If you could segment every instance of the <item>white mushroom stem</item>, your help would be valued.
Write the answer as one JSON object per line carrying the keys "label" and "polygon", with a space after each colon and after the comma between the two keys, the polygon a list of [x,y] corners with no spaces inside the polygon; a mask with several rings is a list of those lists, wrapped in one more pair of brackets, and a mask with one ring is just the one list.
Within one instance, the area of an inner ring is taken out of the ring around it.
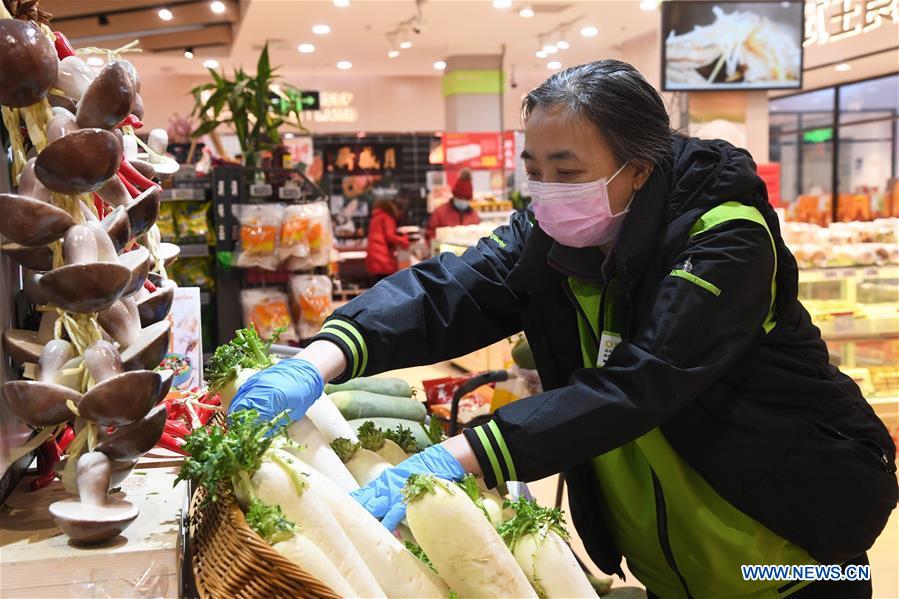
{"label": "white mushroom stem", "polygon": [[70,342],[60,339],[55,339],[46,344],[42,350],[39,362],[38,380],[47,383],[55,383],[62,367],[70,360],[74,358],[75,350]]}
{"label": "white mushroom stem", "polygon": [[85,505],[96,506],[102,506],[106,504],[107,492],[111,474],[111,465],[108,458],[102,453],[92,451],[82,455],[77,461],[77,476],[80,502]]}

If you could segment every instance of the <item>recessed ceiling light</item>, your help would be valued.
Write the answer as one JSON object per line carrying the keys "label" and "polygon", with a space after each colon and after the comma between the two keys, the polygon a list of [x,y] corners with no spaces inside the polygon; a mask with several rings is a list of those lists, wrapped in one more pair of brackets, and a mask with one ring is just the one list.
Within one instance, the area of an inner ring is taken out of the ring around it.
{"label": "recessed ceiling light", "polygon": [[172,20],[174,15],[168,8],[163,8],[158,11],[158,15],[161,20],[168,21]]}
{"label": "recessed ceiling light", "polygon": [[400,56],[400,52],[397,50],[392,50],[388,52],[388,58],[392,58],[390,59],[396,58]]}
{"label": "recessed ceiling light", "polygon": [[493,0],[493,4],[494,8],[501,9],[506,9],[510,8],[512,4],[512,0]]}
{"label": "recessed ceiling light", "polygon": [[214,14],[222,14],[226,11],[226,7],[224,3],[218,0],[216,0],[210,3],[210,8]]}
{"label": "recessed ceiling light", "polygon": [[434,69],[440,71],[442,71],[446,69],[446,62],[442,61],[436,61],[433,65]]}
{"label": "recessed ceiling light", "polygon": [[559,51],[556,45],[550,44],[545,44],[542,49],[543,52],[547,54],[553,54],[558,52]]}
{"label": "recessed ceiling light", "polygon": [[580,29],[580,34],[584,37],[594,37],[598,35],[598,29],[594,26],[588,26]]}
{"label": "recessed ceiling light", "polygon": [[186,48],[184,51],[184,57],[188,59],[190,59],[194,58],[194,53],[192,48]]}
{"label": "recessed ceiling light", "polygon": [[348,7],[350,4],[350,0],[333,0],[333,4],[337,7],[342,8]]}
{"label": "recessed ceiling light", "polygon": [[841,63],[835,66],[835,70],[839,72],[845,72],[851,70],[852,67],[851,64],[845,63]]}
{"label": "recessed ceiling light", "polygon": [[551,61],[547,63],[547,68],[551,70],[556,70],[560,69],[562,65],[561,62],[557,61]]}
{"label": "recessed ceiling light", "polygon": [[86,61],[88,65],[93,66],[103,66],[104,61],[101,57],[97,56],[89,56]]}
{"label": "recessed ceiling light", "polygon": [[310,43],[302,43],[297,46],[298,52],[306,54],[313,53],[315,50],[315,46]]}
{"label": "recessed ceiling light", "polygon": [[350,61],[342,60],[343,61],[339,61],[336,65],[338,69],[343,70],[348,70],[352,68],[352,64]]}
{"label": "recessed ceiling light", "polygon": [[532,18],[535,14],[535,13],[532,7],[528,5],[524,7],[519,11],[519,15],[523,18]]}
{"label": "recessed ceiling light", "polygon": [[412,48],[412,42],[407,40],[400,43],[400,48],[403,49],[408,49]]}
{"label": "recessed ceiling light", "polygon": [[570,43],[564,40],[561,40],[557,42],[556,41],[555,46],[560,50],[566,50],[570,48]]}
{"label": "recessed ceiling light", "polygon": [[208,59],[203,62],[203,66],[208,69],[216,69],[220,66],[218,61],[214,59]]}
{"label": "recessed ceiling light", "polygon": [[317,24],[312,27],[312,32],[317,35],[325,35],[330,34],[331,30],[330,26],[323,24]]}
{"label": "recessed ceiling light", "polygon": [[642,0],[640,3],[641,10],[647,11],[651,11],[656,9],[659,4],[657,0]]}
{"label": "recessed ceiling light", "polygon": [[544,50],[539,50],[535,53],[536,57],[537,57],[541,59],[545,59],[547,56],[546,52],[542,51]]}

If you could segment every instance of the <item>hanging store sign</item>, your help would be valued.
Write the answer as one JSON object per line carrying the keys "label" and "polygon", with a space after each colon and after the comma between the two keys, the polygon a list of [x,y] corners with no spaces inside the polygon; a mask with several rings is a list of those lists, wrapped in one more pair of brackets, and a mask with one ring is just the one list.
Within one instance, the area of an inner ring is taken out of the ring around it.
{"label": "hanging store sign", "polygon": [[805,4],[805,35],[803,46],[824,45],[863,34],[891,23],[899,23],[899,0],[812,0]]}
{"label": "hanging store sign", "polygon": [[820,128],[803,131],[803,141],[806,143],[821,143],[831,141],[833,138],[833,128],[828,127],[824,128]]}
{"label": "hanging store sign", "polygon": [[397,147],[385,145],[359,143],[361,144],[326,145],[322,146],[322,153],[324,162],[327,166],[328,171],[337,174],[372,174],[397,169],[399,153]]}
{"label": "hanging store sign", "polygon": [[319,104],[318,109],[304,111],[301,115],[302,122],[327,123],[355,123],[359,120],[358,110],[353,106],[354,94],[350,92],[338,91],[323,91],[318,94]]}
{"label": "hanging store sign", "polygon": [[503,153],[502,135],[498,133],[445,133],[443,137],[444,159],[446,168],[498,169],[502,167]]}

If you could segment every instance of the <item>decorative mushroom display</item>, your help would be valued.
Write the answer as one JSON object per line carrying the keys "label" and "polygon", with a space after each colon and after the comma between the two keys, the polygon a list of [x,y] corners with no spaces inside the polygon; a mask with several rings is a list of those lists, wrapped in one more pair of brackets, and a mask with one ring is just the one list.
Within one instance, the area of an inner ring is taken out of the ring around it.
{"label": "decorative mushroom display", "polygon": [[171,371],[156,371],[168,349],[171,333],[168,318],[175,290],[164,269],[178,256],[178,248],[162,244],[155,222],[159,212],[160,180],[175,173],[179,165],[163,155],[167,141],[164,130],[151,131],[146,144],[136,136],[143,110],[138,72],[122,55],[136,50],[133,44],[105,53],[108,63],[98,71],[88,66],[81,56],[98,50],[75,51],[61,33],[51,31],[47,24],[14,18],[0,1],[0,107],[11,150],[14,193],[0,194],[2,252],[24,267],[25,294],[42,314],[39,331],[6,330],[1,337],[6,351],[23,372],[23,379],[2,384],[0,395],[11,411],[56,447],[56,435],[69,426],[66,455],[55,467],[67,490],[80,493],[80,499],[55,502],[50,509],[61,529],[78,543],[102,542],[123,531],[138,515],[133,505],[106,497],[110,484],[118,484],[162,435],[167,413],[162,401],[172,381]]}

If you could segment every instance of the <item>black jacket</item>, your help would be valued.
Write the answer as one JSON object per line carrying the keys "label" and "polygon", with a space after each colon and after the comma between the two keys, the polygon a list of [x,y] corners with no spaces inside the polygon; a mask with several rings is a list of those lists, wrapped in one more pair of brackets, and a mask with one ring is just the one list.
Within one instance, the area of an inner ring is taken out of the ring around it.
{"label": "black jacket", "polygon": [[[528,481],[566,471],[573,519],[592,559],[606,572],[619,572],[620,557],[596,508],[602,498],[589,461],[660,426],[670,445],[727,501],[824,563],[840,563],[867,550],[880,533],[897,501],[894,442],[853,381],[829,364],[827,348],[798,298],[797,264],[780,237],[778,222],[749,154],[724,142],[673,138],[675,162],[669,172],[655,171],[637,196],[609,260],[597,249],[574,250],[555,243],[523,212],[460,257],[445,253],[389,278],[336,312],[318,336],[340,344],[350,365],[343,378],[441,361],[462,355],[525,330],[546,392],[498,409],[493,421],[513,466],[501,460],[502,478]],[[566,294],[568,276],[601,282],[616,278],[617,303],[626,307],[624,335],[603,369],[583,368],[575,306]],[[776,325],[767,335],[762,327],[770,308],[774,263],[771,237],[761,225],[743,220],[729,221],[691,238],[690,230],[703,214],[729,200],[758,208],[776,243]],[[689,260],[694,273],[721,289],[719,297],[669,272]],[[465,431],[490,484],[497,483],[481,435]]]}

